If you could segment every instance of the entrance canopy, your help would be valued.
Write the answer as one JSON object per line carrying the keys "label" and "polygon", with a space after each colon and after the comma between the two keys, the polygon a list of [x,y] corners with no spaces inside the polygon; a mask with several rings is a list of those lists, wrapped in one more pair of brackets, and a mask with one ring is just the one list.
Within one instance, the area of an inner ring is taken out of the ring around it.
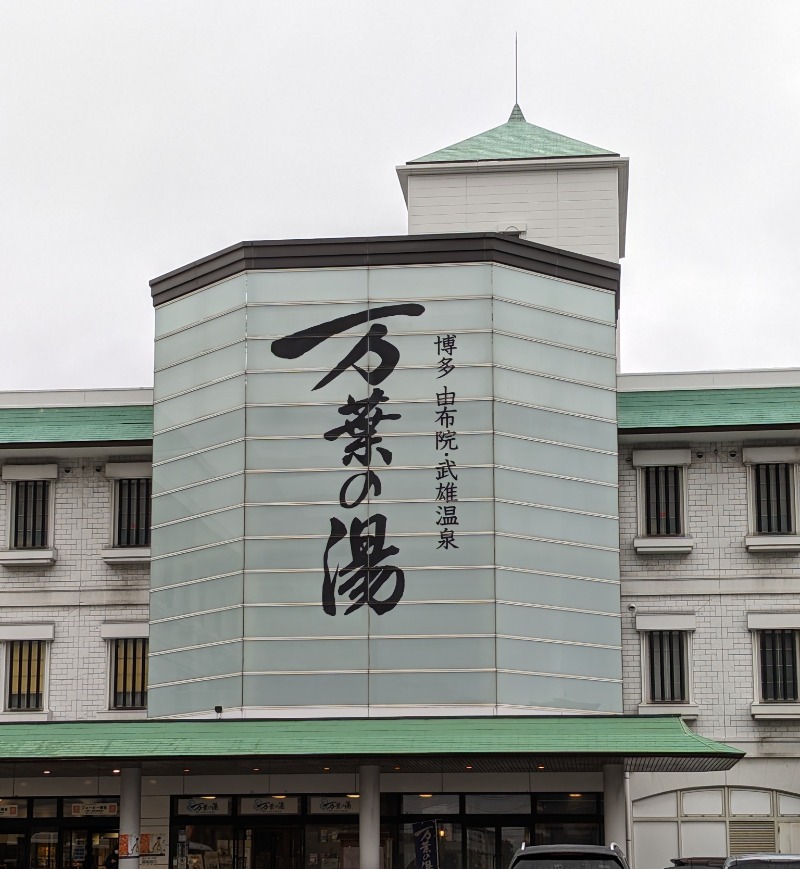
{"label": "entrance canopy", "polygon": [[678,716],[623,717],[619,716],[519,717],[221,720],[160,720],[132,722],[17,723],[0,725],[0,777],[26,774],[79,775],[92,771],[108,775],[114,767],[135,765],[152,774],[181,774],[187,766],[210,775],[251,772],[255,759],[263,773],[353,773],[362,765],[378,765],[383,772],[519,772],[600,771],[605,764],[622,764],[627,771],[694,772],[727,770],[744,756],[744,752],[693,733]]}

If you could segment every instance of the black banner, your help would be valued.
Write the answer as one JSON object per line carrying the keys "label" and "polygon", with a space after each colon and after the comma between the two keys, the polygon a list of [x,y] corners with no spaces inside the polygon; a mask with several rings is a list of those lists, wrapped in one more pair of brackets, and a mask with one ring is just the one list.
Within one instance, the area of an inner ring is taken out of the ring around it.
{"label": "black banner", "polygon": [[437,836],[437,825],[435,820],[412,823],[412,832],[414,841],[416,869],[439,869],[438,843]]}

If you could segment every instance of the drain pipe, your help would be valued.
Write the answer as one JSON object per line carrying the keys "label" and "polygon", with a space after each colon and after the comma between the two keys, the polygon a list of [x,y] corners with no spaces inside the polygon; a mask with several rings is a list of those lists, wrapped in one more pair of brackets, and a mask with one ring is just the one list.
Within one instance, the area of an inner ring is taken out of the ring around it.
{"label": "drain pipe", "polygon": [[632,809],[630,789],[630,773],[625,770],[623,779],[624,789],[625,813],[626,854],[630,868],[635,869],[633,854],[633,832]]}

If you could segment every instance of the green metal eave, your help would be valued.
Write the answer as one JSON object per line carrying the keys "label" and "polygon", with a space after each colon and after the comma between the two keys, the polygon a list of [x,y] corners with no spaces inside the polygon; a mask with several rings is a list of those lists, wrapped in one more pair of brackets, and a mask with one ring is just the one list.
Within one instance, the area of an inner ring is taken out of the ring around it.
{"label": "green metal eave", "polygon": [[[800,387],[769,387],[765,388],[743,388],[620,392],[617,399],[618,427],[622,431],[713,429],[779,428],[800,425]],[[99,443],[146,443],[153,440],[153,408],[149,405],[114,406],[21,408],[17,407],[0,408],[0,446]]]}
{"label": "green metal eave", "polygon": [[153,409],[151,405],[48,407],[39,408],[21,407],[0,408],[0,446],[42,445],[51,444],[113,443],[144,442],[153,441]]}
{"label": "green metal eave", "polygon": [[518,105],[515,105],[507,122],[499,126],[425,156],[411,160],[408,164],[497,160],[534,159],[564,157],[608,156],[620,156],[615,152],[606,150],[528,123]]}
{"label": "green metal eave", "polygon": [[296,769],[310,757],[336,771],[347,759],[368,758],[391,771],[397,762],[406,771],[410,759],[443,761],[458,756],[456,768],[497,769],[500,758],[519,758],[527,768],[581,768],[581,757],[599,763],[624,763],[631,769],[700,771],[729,769],[745,752],[693,733],[678,716],[513,716],[456,718],[252,720],[166,720],[133,722],[13,723],[0,725],[0,762],[107,759],[112,761],[169,759],[180,764],[191,758],[211,758],[231,763],[236,757],[288,759]]}
{"label": "green metal eave", "polygon": [[669,429],[673,430],[775,428],[794,426],[800,423],[800,387],[771,387],[767,388],[737,388],[627,392],[617,393],[618,427],[620,431],[645,432],[649,430]]}

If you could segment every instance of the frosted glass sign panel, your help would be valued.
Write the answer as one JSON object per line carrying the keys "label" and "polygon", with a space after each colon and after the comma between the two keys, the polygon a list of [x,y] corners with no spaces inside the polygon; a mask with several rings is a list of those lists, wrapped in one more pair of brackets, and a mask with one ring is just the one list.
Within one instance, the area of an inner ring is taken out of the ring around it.
{"label": "frosted glass sign panel", "polygon": [[[495,453],[497,502],[495,520],[498,597],[499,671],[509,674],[498,679],[498,703],[569,709],[581,708],[612,712],[621,706],[621,679],[619,605],[616,421],[615,301],[612,294],[496,266],[494,276]],[[530,640],[548,640],[551,645],[545,652]],[[562,601],[555,610],[549,601]]]}
{"label": "frosted glass sign panel", "polygon": [[[410,715],[430,710],[489,714],[522,707],[547,711],[620,711],[620,677],[615,435],[614,294],[491,263],[254,271],[232,278],[230,298],[215,284],[157,307],[170,315],[158,341],[181,344],[158,352],[154,478],[153,593],[151,715],[208,713],[209,679],[225,694],[212,705],[252,710],[250,714],[364,714],[370,707]],[[224,611],[224,638],[211,627],[189,639],[179,627]],[[195,371],[177,323],[204,336]],[[202,652],[221,640],[236,650],[211,662]],[[206,322],[217,316],[225,346],[216,348]],[[193,578],[191,592],[181,593],[182,571]]]}
{"label": "frosted glass sign panel", "polygon": [[245,326],[246,276],[240,275],[156,308],[153,466],[151,612],[153,632],[150,642],[149,678],[153,688],[148,704],[152,715],[186,713],[215,706],[238,707],[242,702],[241,668],[242,644],[241,590],[243,582],[244,544]]}

